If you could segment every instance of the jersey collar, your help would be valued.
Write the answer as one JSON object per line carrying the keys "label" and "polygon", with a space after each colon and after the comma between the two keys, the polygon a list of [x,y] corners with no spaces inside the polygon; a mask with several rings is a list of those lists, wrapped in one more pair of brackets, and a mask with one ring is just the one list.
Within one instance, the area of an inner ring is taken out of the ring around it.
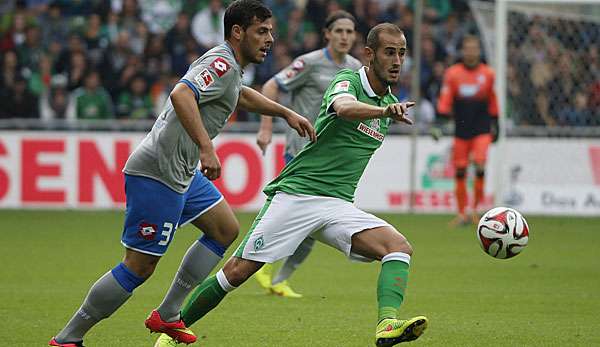
{"label": "jersey collar", "polygon": [[[362,86],[367,95],[372,98],[374,97],[381,98],[385,96],[385,95],[381,97],[376,94],[372,88],[369,82],[366,72],[367,67],[365,66],[364,66],[359,69],[359,73]],[[388,85],[388,94],[392,93],[391,92],[391,89]]]}
{"label": "jersey collar", "polygon": [[338,65],[333,59],[327,47],[327,46],[322,49],[323,53],[327,60],[328,60],[334,65],[338,67],[343,67],[346,62],[348,58],[347,59],[347,54],[344,58],[344,61],[340,64]]}

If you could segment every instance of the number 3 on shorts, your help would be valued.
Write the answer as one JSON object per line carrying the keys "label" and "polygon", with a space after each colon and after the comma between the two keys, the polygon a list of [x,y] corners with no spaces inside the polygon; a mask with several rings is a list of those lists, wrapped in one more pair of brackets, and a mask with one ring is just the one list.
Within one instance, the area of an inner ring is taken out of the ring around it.
{"label": "number 3 on shorts", "polygon": [[161,235],[165,237],[165,238],[157,243],[161,246],[165,246],[169,243],[173,229],[173,224],[169,222],[165,222],[163,226],[163,229]]}

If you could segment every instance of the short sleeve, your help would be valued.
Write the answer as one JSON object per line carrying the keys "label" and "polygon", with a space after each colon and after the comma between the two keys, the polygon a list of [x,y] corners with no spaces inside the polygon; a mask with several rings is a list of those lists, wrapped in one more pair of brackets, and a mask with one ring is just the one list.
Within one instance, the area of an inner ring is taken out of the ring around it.
{"label": "short sleeve", "polygon": [[356,100],[358,99],[358,84],[360,83],[356,74],[350,70],[341,70],[336,76],[332,82],[327,90],[325,95],[327,107],[327,113],[334,113],[334,110],[332,108],[332,103],[339,98],[344,96],[348,96]]}
{"label": "short sleeve", "polygon": [[204,104],[213,100],[217,99],[222,96],[232,80],[235,72],[232,66],[225,58],[221,57],[209,56],[197,65],[190,68],[179,82],[187,85],[194,93],[197,101],[199,105]]}
{"label": "short sleeve", "polygon": [[275,80],[280,88],[287,92],[292,91],[300,87],[306,83],[309,78],[311,67],[311,65],[307,63],[304,57],[300,57],[296,59],[288,66],[275,75]]}

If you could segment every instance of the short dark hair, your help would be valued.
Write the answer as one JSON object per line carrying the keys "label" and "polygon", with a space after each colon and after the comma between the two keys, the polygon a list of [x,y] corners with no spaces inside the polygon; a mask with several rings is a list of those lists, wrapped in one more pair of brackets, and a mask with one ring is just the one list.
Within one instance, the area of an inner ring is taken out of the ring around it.
{"label": "short dark hair", "polygon": [[475,42],[481,46],[480,38],[477,36],[472,34],[468,34],[464,36],[461,41],[461,50],[467,42],[471,41]]}
{"label": "short dark hair", "polygon": [[260,23],[273,16],[271,10],[258,0],[237,0],[233,2],[226,8],[224,16],[224,35],[225,39],[230,38],[233,25],[239,25],[245,30],[254,23],[254,18],[258,19]]}
{"label": "short dark hair", "polygon": [[383,32],[402,35],[404,34],[402,30],[396,25],[391,23],[380,23],[371,29],[367,35],[366,46],[376,51],[380,43],[380,33]]}
{"label": "short dark hair", "polygon": [[347,19],[351,20],[354,23],[355,29],[357,25],[357,22],[354,16],[350,13],[346,11],[342,10],[338,10],[333,12],[326,18],[324,28],[328,30],[331,30],[333,25],[337,20],[342,19]]}

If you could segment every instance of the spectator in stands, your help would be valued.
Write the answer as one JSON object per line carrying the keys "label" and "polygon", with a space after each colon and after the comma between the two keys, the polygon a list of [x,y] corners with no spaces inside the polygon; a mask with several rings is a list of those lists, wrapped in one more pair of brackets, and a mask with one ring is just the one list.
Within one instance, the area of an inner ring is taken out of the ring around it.
{"label": "spectator in stands", "polygon": [[113,118],[114,113],[112,101],[109,94],[101,85],[100,74],[93,70],[86,74],[84,86],[77,89],[72,93],[67,112],[67,119],[73,120],[74,119],[82,120],[99,119],[106,119]]}
{"label": "spectator in stands", "polygon": [[[44,95],[52,77],[58,74],[68,78],[70,91],[82,86],[86,69],[98,69],[104,81],[103,86],[117,103],[132,76],[143,70],[150,86],[166,74],[183,75],[189,66],[207,47],[222,41],[222,7],[231,0],[94,0],[78,1],[54,0],[0,1],[0,32],[0,52],[6,52],[6,56],[0,55],[0,93],[5,82],[12,86],[13,76],[19,71],[28,81],[28,89],[35,94]],[[593,114],[600,106],[600,85],[598,47],[594,42],[597,24],[574,24],[560,18],[552,19],[514,15],[511,20],[530,25],[526,36],[509,32],[509,66],[514,65],[514,71],[508,70],[507,91],[511,117],[517,124],[542,125],[565,124],[566,100],[573,99],[575,90],[585,92],[588,106]],[[357,18],[357,44],[352,54],[361,59],[364,35],[372,24],[383,20],[394,21],[403,29],[410,53],[413,46],[414,0],[264,0],[271,6],[277,19],[277,34],[280,38],[265,63],[257,67],[254,76],[248,70],[244,77],[244,83],[261,84],[291,57],[312,50],[320,45],[320,32],[324,19],[333,8],[348,8]],[[423,52],[421,89],[429,101],[436,103],[431,96],[436,88],[436,68],[453,63],[458,59],[457,42],[476,27],[466,0],[426,0],[422,42]],[[571,60],[571,74],[565,74],[559,70],[566,50]],[[564,86],[568,86],[569,96],[560,94]],[[573,33],[581,34],[580,40],[572,40]],[[53,65],[48,70],[44,54]],[[580,63],[585,62],[585,75],[580,70]],[[191,21],[192,17],[196,26],[193,35]],[[26,44],[28,35],[34,44]],[[39,29],[29,29],[37,23]],[[397,90],[405,91],[406,85]]]}
{"label": "spectator in stands", "polygon": [[70,92],[84,85],[84,81],[85,75],[88,68],[88,60],[83,52],[73,52],[69,59],[70,61],[68,70],[66,72],[68,79],[68,85],[67,87]]}
{"label": "spectator in stands", "polygon": [[167,33],[165,39],[165,45],[170,58],[170,67],[176,75],[183,75],[187,69],[186,58],[187,52],[185,42],[190,40],[194,40],[192,35],[189,17],[186,12],[179,13],[175,24]]}
{"label": "spectator in stands", "polygon": [[144,72],[149,79],[150,83],[154,82],[161,74],[170,70],[170,59],[165,47],[164,39],[163,41],[160,36],[150,35],[146,44],[144,53],[142,56],[143,58]]}
{"label": "spectator in stands", "polygon": [[69,94],[67,88],[67,79],[62,75],[54,75],[50,82],[50,87],[42,94],[41,101],[41,117],[43,120],[64,119],[66,118],[67,109],[69,100]]}
{"label": "spectator in stands", "polygon": [[91,65],[98,66],[101,62],[105,52],[110,43],[110,39],[106,30],[103,30],[101,18],[98,14],[93,14],[87,18],[87,27],[83,36],[87,52],[87,57],[90,59]]}
{"label": "spectator in stands", "polygon": [[139,0],[139,6],[141,9],[141,17],[151,34],[158,34],[162,35],[169,31],[176,22],[178,14],[183,6],[183,0]]}
{"label": "spectator in stands", "polygon": [[40,58],[38,69],[31,71],[29,77],[28,86],[29,90],[37,96],[41,95],[50,85],[51,80],[52,76],[52,62],[50,57],[46,54],[42,54]]}
{"label": "spectator in stands", "polygon": [[[427,21],[435,23],[439,23],[444,21],[450,13],[451,9],[450,0],[424,0],[424,17]],[[410,0],[410,8],[414,11],[415,0]]]}
{"label": "spectator in stands", "polygon": [[81,53],[85,58],[86,52],[86,48],[82,38],[79,34],[75,33],[70,33],[68,41],[66,47],[62,47],[54,63],[54,73],[66,73],[70,69],[70,65],[72,60],[71,58],[74,53]]}
{"label": "spectator in stands", "polygon": [[0,73],[0,91],[8,90],[13,88],[15,83],[16,77],[20,70],[18,59],[16,52],[12,50],[5,52],[1,57],[2,63]]}
{"label": "spectator in stands", "polygon": [[[294,8],[289,14],[287,26],[287,29],[285,33],[285,39],[281,41],[284,41],[288,45],[290,54],[293,56],[297,56],[302,54],[303,50],[302,39],[307,31],[315,31],[311,23],[304,20],[304,14],[303,10],[299,8]],[[283,36],[283,33],[277,33],[281,36],[279,37]]]}
{"label": "spectator in stands", "polygon": [[121,118],[134,119],[149,119],[154,118],[153,111],[153,104],[148,89],[146,80],[142,74],[137,74],[130,79],[127,89],[121,93],[118,99],[117,112],[117,116]]}
{"label": "spectator in stands", "polygon": [[144,52],[146,44],[150,38],[150,34],[148,29],[145,23],[140,21],[136,23],[134,32],[130,32],[130,38],[129,42],[132,53],[138,55],[142,55]]}
{"label": "spectator in stands", "polygon": [[193,35],[202,50],[202,53],[224,41],[224,28],[223,21],[225,10],[221,0],[210,0],[208,7],[198,13],[193,17],[191,26]]}
{"label": "spectator in stands", "polygon": [[117,99],[119,94],[123,91],[127,89],[130,82],[132,78],[138,74],[145,74],[145,67],[142,60],[142,57],[135,55],[131,55],[128,59],[127,63],[124,68],[120,73],[120,76],[118,81],[118,85],[111,91],[111,95],[115,101]]}
{"label": "spectator in stands", "polygon": [[456,57],[459,53],[459,48],[463,37],[465,33],[464,27],[460,25],[458,15],[455,13],[451,13],[443,24],[440,25],[435,36],[439,42],[441,42],[445,51],[451,56]]}
{"label": "spectator in stands", "polygon": [[131,34],[136,30],[136,26],[139,21],[141,21],[139,8],[138,5],[137,0],[122,0],[122,6],[118,9],[119,19],[119,30],[124,30]]}
{"label": "spectator in stands", "polygon": [[40,60],[44,52],[43,48],[40,41],[40,29],[36,26],[31,25],[26,28],[25,33],[25,41],[21,44],[17,46],[17,53],[19,61],[22,67],[30,71],[37,71],[39,67]]}
{"label": "spectator in stands", "polygon": [[128,31],[124,30],[118,32],[117,41],[106,50],[102,63],[99,68],[99,70],[105,81],[105,85],[109,91],[114,94],[119,92],[115,91],[120,87],[119,83],[120,79],[121,71],[125,69],[129,60],[133,53],[130,47],[130,35]]}
{"label": "spectator in stands", "polygon": [[[518,73],[517,64],[509,64],[507,67],[507,109],[506,113],[509,119],[515,124],[527,124],[531,122],[531,119],[538,118],[535,104],[528,95],[527,91],[534,90],[529,78]],[[543,122],[540,119],[537,123]]]}
{"label": "spectator in stands", "polygon": [[558,109],[558,124],[565,126],[583,126],[592,125],[593,119],[592,121],[593,116],[591,111],[588,107],[588,97],[586,93],[582,91],[576,91],[573,98],[569,103],[564,103],[559,111]]}
{"label": "spectator in stands", "polygon": [[27,89],[27,82],[21,74],[16,74],[13,87],[8,89],[4,89],[1,97],[3,106],[0,109],[0,119],[5,118],[39,118],[38,98]]}
{"label": "spectator in stands", "polygon": [[62,16],[61,11],[61,7],[58,1],[54,1],[49,4],[48,10],[40,17],[40,27],[42,27],[42,41],[46,46],[52,42],[57,42],[65,46],[69,36],[69,30],[67,21]]}
{"label": "spectator in stands", "polygon": [[547,85],[547,90],[549,106],[549,111],[552,117],[556,118],[559,112],[572,108],[578,81],[575,80],[574,71],[576,68],[577,62],[572,55],[565,51],[561,55],[556,65],[553,66],[554,73],[552,78]]}
{"label": "spectator in stands", "polygon": [[25,32],[28,24],[32,24],[33,20],[27,16],[25,10],[19,9],[12,14],[8,14],[6,18],[7,22],[11,23],[7,29],[3,31],[3,34],[0,38],[0,51],[14,50],[18,46],[22,44],[25,40],[26,35]]}

